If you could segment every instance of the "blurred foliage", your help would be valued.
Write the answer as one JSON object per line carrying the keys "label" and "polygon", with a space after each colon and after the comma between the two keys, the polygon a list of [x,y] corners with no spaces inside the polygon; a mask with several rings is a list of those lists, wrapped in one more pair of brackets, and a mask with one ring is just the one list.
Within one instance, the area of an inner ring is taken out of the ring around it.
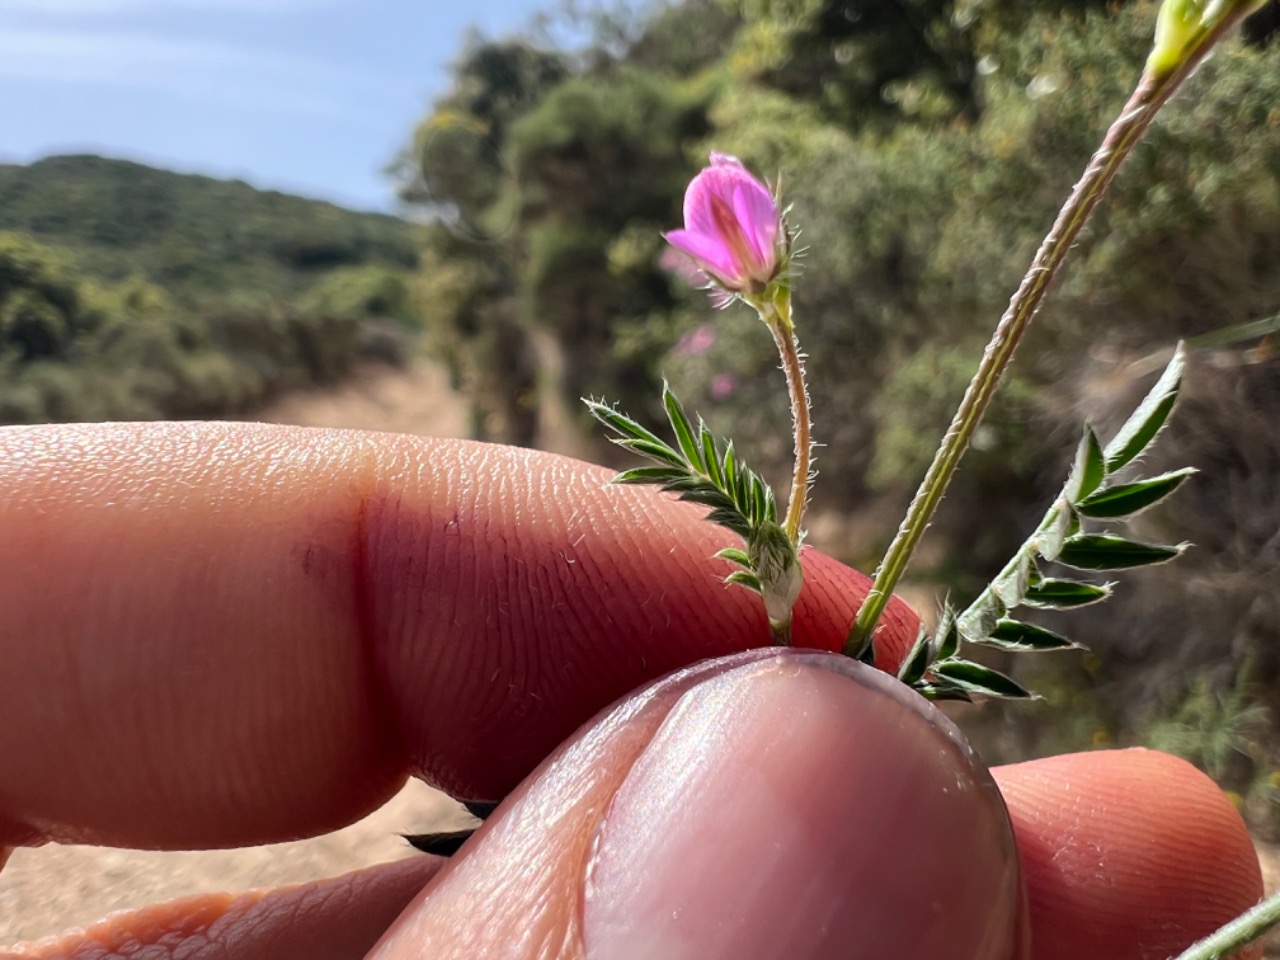
{"label": "blurred foliage", "polygon": [[994,35],[1025,30],[1028,15],[1043,11],[1056,14],[1105,6],[1103,0],[824,0],[742,0],[751,27],[744,41],[756,54],[747,60],[758,80],[797,99],[816,104],[826,118],[852,130],[870,125],[889,126],[905,121],[935,124],[959,118],[974,121],[983,113],[984,42]]}
{"label": "blurred foliage", "polygon": [[361,356],[399,363],[411,344],[402,330],[377,335],[374,312],[362,313],[359,305],[348,302],[339,310],[322,306],[333,290],[317,292],[322,305],[309,309],[259,295],[183,308],[163,289],[137,276],[111,285],[82,277],[69,254],[38,244],[25,235],[0,232],[0,423],[23,423],[232,416],[248,413],[282,390],[334,382],[348,374]]}
{"label": "blurred foliage", "polygon": [[1178,755],[1198,765],[1219,782],[1237,790],[1246,789],[1254,774],[1254,758],[1259,752],[1259,743],[1269,720],[1269,709],[1254,700],[1246,686],[1240,683],[1227,690],[1216,690],[1206,677],[1197,679],[1184,698],[1154,720],[1145,732],[1144,739],[1151,747]]}
{"label": "blurred foliage", "polygon": [[[678,216],[682,188],[695,168],[687,146],[711,130],[706,115],[713,85],[684,75],[713,61],[719,47],[709,42],[673,44],[669,64],[661,58],[678,21],[670,7],[632,41],[645,69],[595,50],[591,70],[576,68],[572,59],[517,40],[491,44],[476,39],[455,68],[454,85],[419,126],[411,152],[396,166],[402,198],[435,214],[441,227],[427,236],[421,302],[439,352],[471,397],[478,436],[518,443],[535,443],[541,369],[534,332],[549,334],[564,355],[563,376],[555,388],[576,407],[579,396],[608,391],[644,406],[652,402],[653,371],[671,342],[623,336],[622,331],[670,314],[679,297],[656,261],[660,229]],[[692,4],[710,24],[726,23],[724,11],[713,3]]]}

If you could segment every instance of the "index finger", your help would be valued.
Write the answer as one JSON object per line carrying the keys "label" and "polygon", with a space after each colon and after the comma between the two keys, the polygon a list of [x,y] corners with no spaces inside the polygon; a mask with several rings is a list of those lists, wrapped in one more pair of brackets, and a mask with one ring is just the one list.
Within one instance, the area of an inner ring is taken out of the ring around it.
{"label": "index finger", "polygon": [[[152,424],[0,430],[0,544],[0,834],[0,845],[49,838],[140,846],[206,846],[268,841],[329,829],[375,808],[412,771],[464,799],[499,798],[581,722],[629,689],[686,663],[770,642],[757,598],[721,585],[719,563],[707,559],[732,536],[702,521],[703,511],[648,490],[612,487],[606,471],[552,455],[463,442],[236,424]],[[866,579],[811,551],[795,627],[799,645],[839,647]],[[897,604],[880,637],[887,662],[895,661],[915,631],[914,615]]]}

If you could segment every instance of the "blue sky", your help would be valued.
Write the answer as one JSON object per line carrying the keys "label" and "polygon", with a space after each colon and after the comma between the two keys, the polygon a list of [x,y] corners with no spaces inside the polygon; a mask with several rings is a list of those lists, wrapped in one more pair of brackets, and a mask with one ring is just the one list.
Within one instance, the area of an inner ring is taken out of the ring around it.
{"label": "blue sky", "polygon": [[447,64],[458,55],[467,27],[478,26],[490,36],[507,35],[526,25],[546,0],[61,0],[0,0],[0,162],[25,162],[50,153],[99,152],[183,170],[244,178],[256,185],[302,193],[368,209],[391,209],[392,191],[380,171],[410,135],[414,123],[447,82]]}

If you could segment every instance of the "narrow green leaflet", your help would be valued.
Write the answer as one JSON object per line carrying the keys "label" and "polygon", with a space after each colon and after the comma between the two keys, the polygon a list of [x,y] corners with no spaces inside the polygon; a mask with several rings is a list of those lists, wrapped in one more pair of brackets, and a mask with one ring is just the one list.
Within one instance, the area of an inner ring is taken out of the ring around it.
{"label": "narrow green leaflet", "polygon": [[669,386],[664,381],[662,397],[669,421],[676,435],[679,446],[688,462],[697,468],[699,472],[706,473],[706,467],[701,458],[701,449],[695,438],[693,428],[680,402]]}
{"label": "narrow green leaflet", "polygon": [[1186,549],[1186,545],[1170,546],[1143,543],[1112,535],[1099,534],[1095,535],[1078,535],[1067,540],[1058,558],[1058,562],[1079,569],[1102,571],[1128,569],[1165,562],[1176,558]]}
{"label": "narrow green leaflet", "polygon": [[755,574],[745,570],[738,570],[732,572],[725,577],[725,583],[735,584],[746,587],[751,590],[757,593],[763,593],[763,588],[759,579]]}
{"label": "narrow green leaflet", "polygon": [[624,484],[664,484],[681,481],[687,478],[687,474],[684,470],[671,467],[656,466],[635,468],[622,472],[613,478],[613,483]]}
{"label": "narrow green leaflet", "polygon": [[930,647],[932,641],[927,629],[922,625],[915,642],[900,666],[898,674],[898,679],[909,686],[913,685],[922,678],[929,665],[931,652]]}
{"label": "narrow green leaflet", "polygon": [[737,548],[725,548],[716,553],[714,557],[725,559],[738,564],[744,567],[751,567],[751,562],[749,556],[745,551]]}
{"label": "narrow green leaflet", "polygon": [[1045,628],[1009,618],[1000,619],[990,634],[983,642],[987,645],[1012,652],[1043,652],[1070,649],[1079,649],[1080,645]]}
{"label": "narrow green leaflet", "polygon": [[1107,465],[1103,450],[1091,425],[1087,424],[1064,492],[1067,501],[1073,503],[1093,493],[1103,482],[1107,474]]}
{"label": "narrow green leaflet", "polygon": [[940,661],[953,657],[959,649],[960,641],[960,627],[954,610],[949,604],[944,606],[943,613],[937,628],[934,658]]}
{"label": "narrow green leaflet", "polygon": [[974,662],[960,659],[951,659],[934,664],[932,674],[937,678],[959,687],[968,693],[1005,699],[1031,699],[1035,695],[1007,676],[997,671]]}
{"label": "narrow green leaflet", "polygon": [[700,421],[699,426],[699,438],[702,455],[702,462],[713,484],[720,489],[724,489],[724,478],[723,469],[713,436],[705,424]]}
{"label": "narrow green leaflet", "polygon": [[1119,519],[1134,515],[1160,502],[1172,494],[1191,476],[1199,471],[1189,467],[1145,480],[1120,485],[1099,491],[1079,501],[1076,505],[1077,511],[1083,516],[1096,519]]}
{"label": "narrow green leaflet", "polygon": [[1176,402],[1185,368],[1186,356],[1185,346],[1179,343],[1169,364],[1155,385],[1105,449],[1107,472],[1115,472],[1130,463],[1144,452],[1162,429]]}
{"label": "narrow green leaflet", "polygon": [[1113,590],[1110,584],[1101,585],[1061,578],[1046,578],[1032,584],[1024,597],[1023,604],[1031,607],[1045,609],[1072,609],[1096,603],[1108,598]]}
{"label": "narrow green leaflet", "polygon": [[623,439],[614,439],[616,444],[648,458],[683,469],[685,461],[678,453],[665,444],[637,438]]}
{"label": "narrow green leaflet", "polygon": [[589,399],[584,399],[584,403],[594,417],[623,437],[628,437],[648,441],[657,446],[669,449],[668,445],[656,435],[631,418],[604,403]]}
{"label": "narrow green leaflet", "polygon": [[918,681],[914,688],[920,695],[932,701],[955,701],[972,702],[972,695],[963,687],[940,678]]}

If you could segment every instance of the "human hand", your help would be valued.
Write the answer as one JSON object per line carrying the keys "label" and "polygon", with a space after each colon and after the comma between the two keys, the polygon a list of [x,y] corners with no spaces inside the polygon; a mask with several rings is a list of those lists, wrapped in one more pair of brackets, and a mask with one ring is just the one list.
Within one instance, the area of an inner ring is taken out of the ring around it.
{"label": "human hand", "polygon": [[[647,491],[607,486],[607,472],[543,454],[446,441],[236,425],[160,425],[12,429],[0,432],[0,543],[0,846],[63,840],[162,848],[259,843],[328,831],[376,807],[413,773],[469,800],[503,796],[559,741],[610,700],[676,667],[769,642],[768,626],[753,596],[721,587],[709,559],[725,537],[694,509]],[[932,711],[842,658],[770,650],[697,666],[629,699],[576,737],[511,797],[467,851],[445,869],[425,855],[334,882],[258,897],[199,901],[114,922],[93,937],[157,944],[158,956],[358,958],[389,927],[374,956],[579,956],[680,956],[674,937],[694,956],[844,956],[862,938],[863,956],[1098,958],[1164,957],[1243,910],[1261,894],[1257,863],[1241,822],[1213,784],[1181,761],[1142,751],[1071,756],[996,770],[1018,850],[995,789]],[[797,644],[833,650],[841,642],[864,579],[810,550],[795,629]],[[894,663],[914,636],[914,618],[899,604],[876,637],[882,663]],[[65,956],[82,947],[65,940],[34,956]]]}

